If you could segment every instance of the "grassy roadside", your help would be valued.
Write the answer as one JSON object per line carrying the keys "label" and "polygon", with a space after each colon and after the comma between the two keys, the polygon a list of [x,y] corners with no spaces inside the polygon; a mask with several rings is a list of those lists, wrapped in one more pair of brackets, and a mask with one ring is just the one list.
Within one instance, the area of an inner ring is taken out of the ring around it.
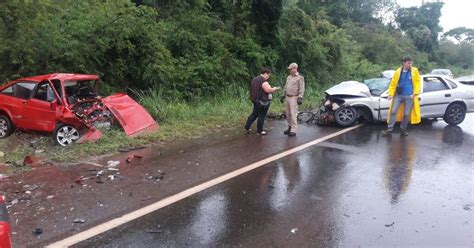
{"label": "grassy roadside", "polygon": [[[118,148],[124,147],[149,145],[158,141],[169,142],[198,137],[225,128],[237,128],[243,125],[252,107],[248,97],[248,91],[244,89],[236,89],[227,91],[214,98],[204,98],[185,103],[187,102],[164,98],[159,90],[154,89],[144,92],[134,92],[138,100],[160,124],[160,131],[131,138],[127,137],[122,131],[117,129],[104,132],[103,138],[98,141],[65,148],[54,145],[51,136],[20,133],[20,135],[13,135],[9,138],[0,140],[0,150],[6,154],[0,159],[0,163],[10,161],[20,162],[28,155],[34,155],[36,150],[44,150],[39,156],[49,160],[61,162],[75,162],[90,158],[92,156],[108,154],[116,152]],[[315,88],[309,88],[306,92],[303,108],[310,108],[318,105],[322,90]],[[280,94],[276,93],[269,112],[282,112],[285,108],[279,101]]]}

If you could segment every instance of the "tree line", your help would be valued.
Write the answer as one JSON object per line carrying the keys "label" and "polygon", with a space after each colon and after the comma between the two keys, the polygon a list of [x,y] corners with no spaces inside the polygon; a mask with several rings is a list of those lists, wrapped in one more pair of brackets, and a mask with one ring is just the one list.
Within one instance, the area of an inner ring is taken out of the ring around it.
{"label": "tree line", "polygon": [[[211,96],[230,88],[247,87],[250,79],[263,67],[270,67],[275,71],[272,84],[282,84],[289,63],[297,62],[310,85],[335,83],[342,80],[359,79],[376,76],[383,70],[392,69],[400,64],[400,58],[408,54],[414,57],[417,65],[425,72],[436,67],[458,68],[462,70],[473,70],[473,30],[462,27],[443,33],[439,23],[443,3],[427,3],[420,7],[401,8],[392,0],[180,0],[117,0],[111,1],[89,0],[76,1],[72,0],[15,1],[0,2],[0,81],[5,82],[13,78],[55,72],[93,73],[99,74],[108,87],[116,89],[133,88],[141,90],[160,88],[169,97],[187,99],[203,96]],[[392,13],[393,18],[387,19],[388,13]]]}

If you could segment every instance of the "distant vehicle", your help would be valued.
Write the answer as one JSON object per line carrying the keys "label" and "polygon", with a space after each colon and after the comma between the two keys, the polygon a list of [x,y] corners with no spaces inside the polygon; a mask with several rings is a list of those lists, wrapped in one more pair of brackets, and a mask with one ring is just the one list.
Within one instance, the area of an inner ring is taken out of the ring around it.
{"label": "distant vehicle", "polygon": [[446,76],[450,78],[454,78],[454,76],[450,70],[448,69],[433,69],[430,74],[435,75],[441,75]]}
{"label": "distant vehicle", "polygon": [[457,81],[461,83],[470,85],[474,85],[474,75],[471,75],[467,76],[461,77],[454,79]]}
{"label": "distant vehicle", "polygon": [[[388,117],[389,107],[391,103],[388,99],[388,87],[391,79],[386,78],[375,78],[365,80],[361,83],[356,81],[349,81],[343,82],[332,87],[326,91],[326,97],[322,104],[320,111],[319,124],[326,124],[334,122],[341,126],[350,126],[354,124],[358,121],[367,122],[379,122],[386,121]],[[465,118],[466,113],[474,112],[474,86],[466,85],[460,83],[445,76],[435,75],[422,75],[421,93],[419,97],[422,118],[442,118],[449,124],[460,124]]]}
{"label": "distant vehicle", "polygon": [[381,77],[385,78],[389,78],[391,79],[395,73],[395,70],[386,70],[381,73]]}

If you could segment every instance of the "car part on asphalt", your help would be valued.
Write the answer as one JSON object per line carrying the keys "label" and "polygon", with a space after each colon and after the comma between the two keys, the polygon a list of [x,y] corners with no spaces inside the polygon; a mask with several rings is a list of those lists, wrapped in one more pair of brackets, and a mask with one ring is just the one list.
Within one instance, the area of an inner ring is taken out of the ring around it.
{"label": "car part on asphalt", "polygon": [[128,155],[126,159],[126,162],[129,163],[130,163],[136,158],[140,159],[144,157],[138,155],[132,154],[134,155]]}
{"label": "car part on asphalt", "polygon": [[41,235],[43,232],[44,231],[40,228],[35,228],[33,232],[32,231],[33,235]]}
{"label": "car part on asphalt", "polygon": [[138,150],[144,149],[147,147],[143,146],[138,146],[140,147],[129,147],[119,148],[118,151],[121,152],[128,152]]}
{"label": "car part on asphalt", "polygon": [[301,122],[309,123],[314,117],[315,114],[312,111],[308,110],[307,111],[303,111],[298,113],[297,116],[297,120]]}

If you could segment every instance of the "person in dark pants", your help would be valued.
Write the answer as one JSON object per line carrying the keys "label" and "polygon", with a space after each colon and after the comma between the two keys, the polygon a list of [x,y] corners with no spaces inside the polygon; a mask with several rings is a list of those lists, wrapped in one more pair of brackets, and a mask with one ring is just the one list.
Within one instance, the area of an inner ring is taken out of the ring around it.
{"label": "person in dark pants", "polygon": [[268,134],[263,130],[264,121],[267,113],[270,106],[270,102],[272,97],[272,93],[280,89],[280,87],[271,87],[268,82],[271,72],[271,70],[267,68],[263,68],[259,76],[257,76],[252,80],[250,90],[250,97],[253,104],[253,111],[249,116],[246,123],[244,128],[248,133],[252,133],[250,128],[254,121],[258,118],[257,125],[257,134],[264,135]]}

